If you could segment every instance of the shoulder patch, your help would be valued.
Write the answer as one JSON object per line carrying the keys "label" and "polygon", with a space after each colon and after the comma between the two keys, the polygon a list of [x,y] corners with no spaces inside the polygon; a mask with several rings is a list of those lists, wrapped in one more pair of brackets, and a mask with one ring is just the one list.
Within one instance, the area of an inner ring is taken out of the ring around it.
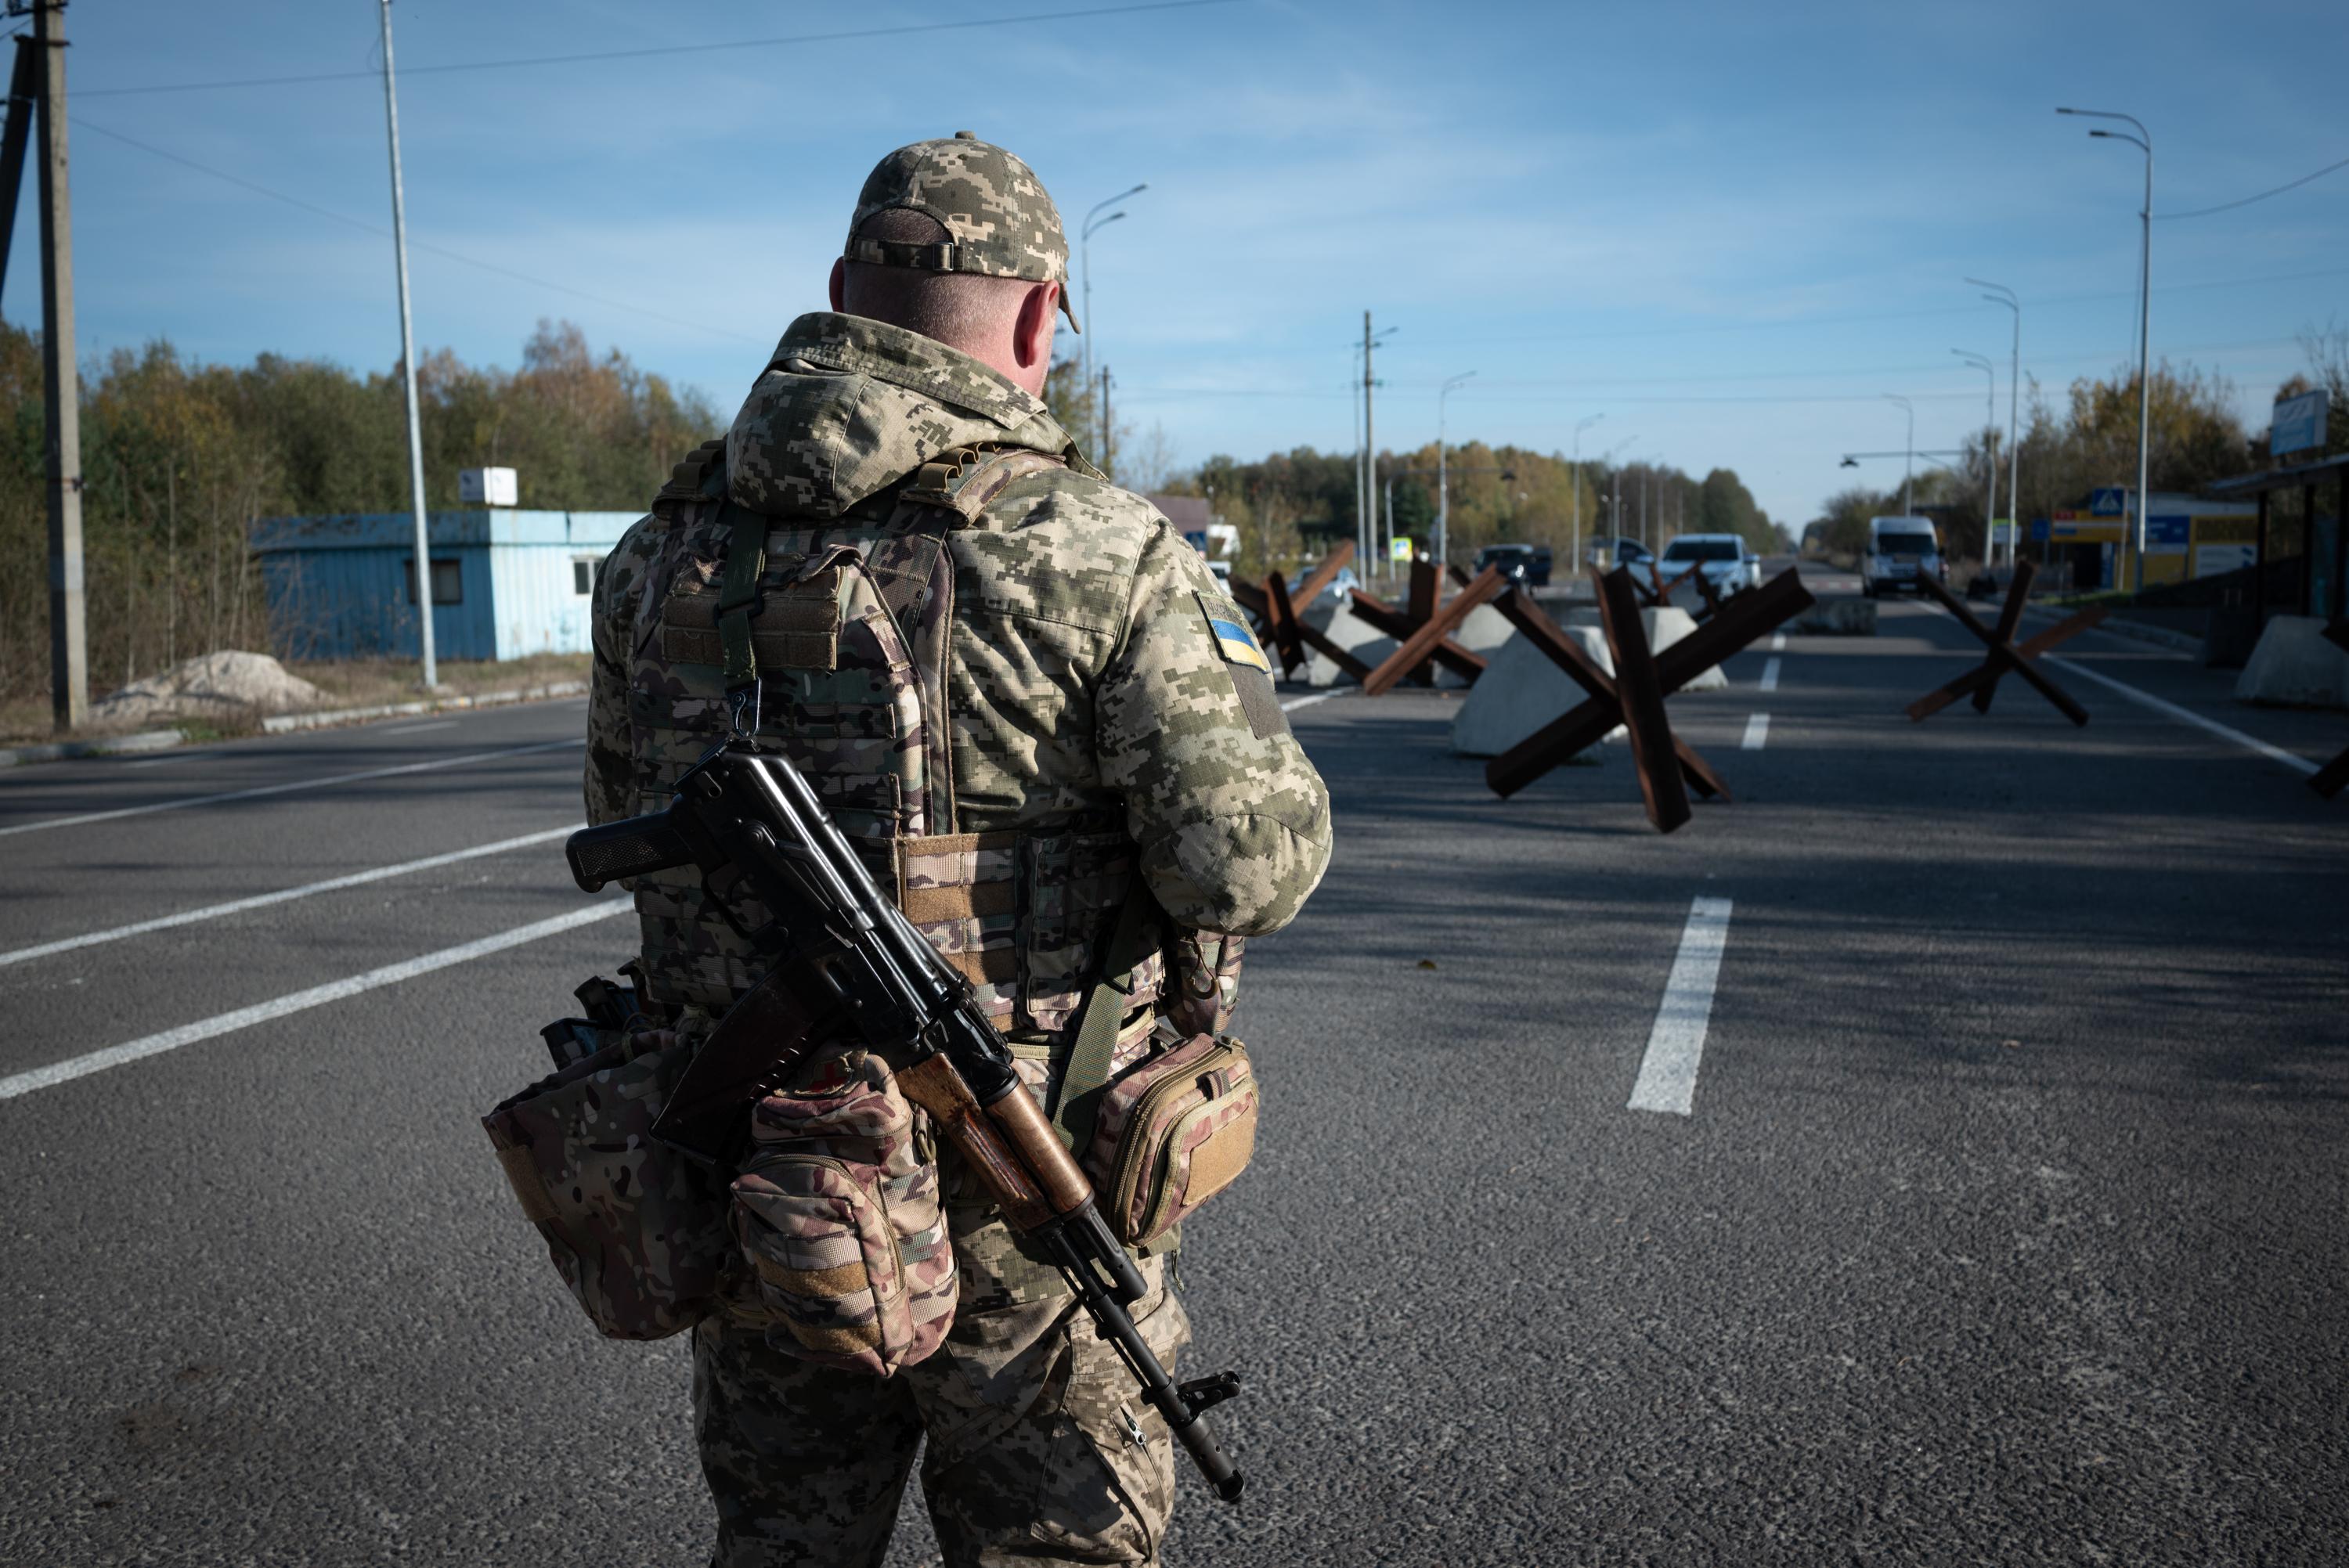
{"label": "shoulder patch", "polygon": [[1241,665],[1269,674],[1270,664],[1237,610],[1203,592],[1195,592],[1209,634],[1222,657],[1231,663]]}

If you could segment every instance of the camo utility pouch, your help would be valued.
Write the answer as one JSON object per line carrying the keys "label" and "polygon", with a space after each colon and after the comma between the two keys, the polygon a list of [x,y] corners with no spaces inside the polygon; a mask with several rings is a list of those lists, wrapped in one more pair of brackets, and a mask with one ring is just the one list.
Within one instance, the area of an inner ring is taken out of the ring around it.
{"label": "camo utility pouch", "polygon": [[602,1047],[502,1102],[482,1122],[525,1217],[538,1229],[565,1284],[602,1335],[620,1339],[657,1339],[688,1329],[715,1305],[721,1273],[730,1261],[722,1189],[699,1166],[651,1138],[650,1130],[690,1054],[669,1035],[602,1031]]}
{"label": "camo utility pouch", "polygon": [[1100,1095],[1092,1135],[1081,1162],[1094,1184],[1104,1217],[1121,1242],[1130,1246],[1149,1246],[1237,1177],[1252,1155],[1259,1113],[1259,1090],[1245,1046],[1234,1037],[1200,1033],[1173,1041],[1109,1082]]}
{"label": "camo utility pouch", "polygon": [[819,1062],[789,1090],[763,1098],[753,1110],[750,1150],[732,1188],[731,1222],[737,1243],[755,1275],[759,1303],[769,1315],[769,1344],[813,1362],[886,1377],[933,1354],[951,1327],[958,1292],[954,1255],[940,1201],[938,1174],[928,1135],[881,1059],[859,1048]]}

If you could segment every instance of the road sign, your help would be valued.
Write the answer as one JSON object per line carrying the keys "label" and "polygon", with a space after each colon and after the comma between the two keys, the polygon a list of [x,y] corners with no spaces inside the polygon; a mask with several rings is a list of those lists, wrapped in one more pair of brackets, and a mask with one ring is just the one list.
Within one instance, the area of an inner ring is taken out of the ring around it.
{"label": "road sign", "polygon": [[1390,540],[1390,550],[1391,561],[1397,563],[1408,563],[1413,560],[1414,542],[1408,537],[1400,537]]}
{"label": "road sign", "polygon": [[2033,519],[2030,525],[2030,537],[2033,542],[2046,542],[2050,537],[2050,521],[2046,517]]}
{"label": "road sign", "polygon": [[2326,444],[2329,392],[2319,388],[2290,398],[2281,399],[2273,404],[2270,444],[2271,457],[2322,448]]}
{"label": "road sign", "polygon": [[2127,492],[2126,487],[2098,487],[2092,490],[2090,514],[2096,517],[2118,517],[2126,514]]}

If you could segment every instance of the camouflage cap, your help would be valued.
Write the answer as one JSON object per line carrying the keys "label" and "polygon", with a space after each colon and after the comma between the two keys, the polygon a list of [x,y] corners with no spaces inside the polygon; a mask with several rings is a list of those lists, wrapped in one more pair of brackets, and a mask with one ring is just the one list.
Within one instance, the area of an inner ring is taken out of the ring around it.
{"label": "camouflage cap", "polygon": [[[845,259],[862,263],[1056,283],[1061,285],[1060,302],[1072,330],[1080,330],[1068,289],[1068,248],[1057,208],[1031,169],[1016,156],[964,130],[950,138],[913,143],[892,151],[875,166],[860,192],[843,253]],[[943,225],[948,237],[943,243],[926,244],[859,238],[858,231],[872,215],[893,208],[920,212]]]}

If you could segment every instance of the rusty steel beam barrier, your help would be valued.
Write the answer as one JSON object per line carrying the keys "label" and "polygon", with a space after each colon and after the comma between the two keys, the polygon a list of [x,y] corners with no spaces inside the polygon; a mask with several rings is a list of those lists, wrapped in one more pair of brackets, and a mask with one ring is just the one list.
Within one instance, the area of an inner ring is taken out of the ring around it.
{"label": "rusty steel beam barrier", "polygon": [[2035,665],[2038,657],[2106,619],[2106,612],[2101,605],[2079,612],[2018,645],[2012,641],[2037,568],[2033,562],[2018,562],[1996,629],[1987,627],[1930,573],[1920,570],[1916,578],[1919,586],[1948,610],[1987,650],[1982,663],[1973,670],[1913,702],[1906,710],[1912,722],[1920,722],[1964,697],[1971,696],[1977,711],[1987,713],[1997,686],[2004,675],[2012,672],[2025,681],[2076,726],[2085,727],[2090,721],[2088,712]]}
{"label": "rusty steel beam barrier", "polygon": [[[1758,589],[1729,599],[1721,614],[1691,635],[1656,654],[1650,652],[1631,593],[1638,582],[1625,567],[1611,573],[1590,569],[1617,676],[1610,681],[1526,595],[1510,594],[1498,606],[1515,626],[1590,694],[1587,700],[1487,765],[1487,785],[1505,798],[1514,794],[1622,725],[1633,738],[1632,751],[1651,821],[1668,833],[1688,820],[1686,789],[1729,799],[1728,787],[1697,752],[1671,734],[1661,701],[1816,603],[1791,568]],[[1646,689],[1652,674],[1653,701]]]}
{"label": "rusty steel beam barrier", "polygon": [[1388,658],[1361,683],[1365,696],[1381,696],[1409,673],[1427,664],[1433,654],[1466,618],[1475,607],[1500,592],[1506,583],[1496,568],[1488,567],[1414,630]]}
{"label": "rusty steel beam barrier", "polygon": [[[1401,644],[1413,636],[1420,627],[1405,612],[1400,611],[1358,588],[1351,593],[1351,607],[1356,616]],[[1432,659],[1472,684],[1483,674],[1488,661],[1447,636],[1436,643],[1431,652]]]}

